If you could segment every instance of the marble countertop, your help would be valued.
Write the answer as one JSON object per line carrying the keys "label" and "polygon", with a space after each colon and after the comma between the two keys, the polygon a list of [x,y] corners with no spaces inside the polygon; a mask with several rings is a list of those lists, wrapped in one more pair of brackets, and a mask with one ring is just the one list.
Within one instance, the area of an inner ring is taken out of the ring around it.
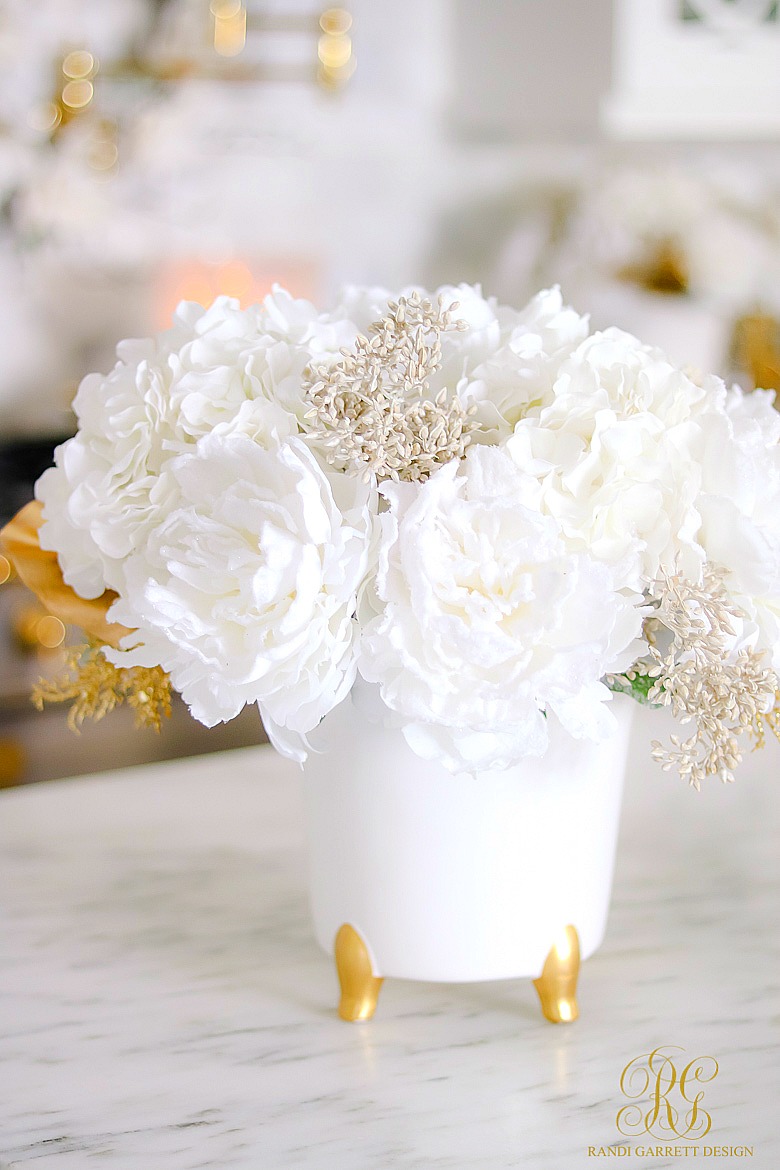
{"label": "marble countertop", "polygon": [[[582,967],[579,1022],[558,1028],[542,1021],[531,982],[444,986],[387,980],[374,1021],[352,1026],[336,1018],[336,972],[312,940],[307,911],[298,771],[264,747],[3,792],[0,804],[0,1168],[146,1170],[325,1168],[337,1170],[499,1170],[583,1170],[619,1156],[598,1152],[618,1143],[619,1076],[628,1061],[662,1044],[718,1059],[720,1073],[705,1089],[713,1129],[697,1148],[752,1148],[752,1157],[722,1154],[730,1163],[771,1170],[780,1165],[780,1013],[778,1009],[780,898],[780,749],[774,744],[747,760],[737,784],[695,794],[648,762],[648,740],[659,731],[643,714],[636,723],[609,928],[602,950]],[[645,1139],[659,1153],[618,1155],[636,1168],[690,1165],[691,1142]]]}

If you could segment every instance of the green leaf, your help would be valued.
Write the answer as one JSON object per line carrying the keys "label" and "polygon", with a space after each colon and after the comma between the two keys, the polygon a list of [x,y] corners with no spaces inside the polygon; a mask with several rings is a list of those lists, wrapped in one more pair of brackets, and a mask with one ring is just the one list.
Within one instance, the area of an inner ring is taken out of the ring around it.
{"label": "green leaf", "polygon": [[648,696],[650,690],[659,681],[654,677],[633,668],[630,672],[634,677],[629,679],[626,674],[610,675],[604,680],[607,687],[614,692],[628,695],[640,704],[656,708],[663,706],[663,704],[649,701]]}

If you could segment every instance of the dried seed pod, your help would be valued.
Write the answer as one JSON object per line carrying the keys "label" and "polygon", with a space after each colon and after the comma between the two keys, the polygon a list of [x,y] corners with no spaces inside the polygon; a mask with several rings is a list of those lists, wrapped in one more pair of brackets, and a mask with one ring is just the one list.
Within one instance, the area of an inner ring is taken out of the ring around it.
{"label": "dried seed pod", "polygon": [[416,483],[429,477],[438,466],[463,457],[477,423],[471,421],[475,407],[467,409],[444,388],[430,400],[430,379],[441,366],[441,338],[446,331],[468,328],[465,322],[451,320],[456,303],[445,308],[440,298],[436,306],[415,292],[388,303],[388,315],[369,326],[366,336],[358,334],[353,349],[341,349],[343,360],[333,365],[311,366],[304,372],[304,388],[313,405],[304,417],[310,431],[327,447],[329,461],[342,470],[364,475],[367,469],[381,478],[405,479]]}

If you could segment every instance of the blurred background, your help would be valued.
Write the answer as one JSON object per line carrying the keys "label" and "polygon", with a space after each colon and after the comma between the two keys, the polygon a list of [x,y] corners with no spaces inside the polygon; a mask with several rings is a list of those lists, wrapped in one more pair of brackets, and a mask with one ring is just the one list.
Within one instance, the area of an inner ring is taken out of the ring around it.
{"label": "blurred background", "polygon": [[[110,369],[117,340],[164,328],[180,298],[208,303],[220,292],[256,301],[278,280],[295,294],[324,302],[341,283],[480,282],[485,292],[519,304],[544,285],[555,282],[596,327],[617,324],[664,348],[678,362],[754,385],[780,389],[780,4],[766,0],[357,0],[336,9],[297,0],[0,0],[0,523],[30,498],[34,481],[75,426],[69,403],[86,372]],[[256,742],[263,734],[254,710],[225,727],[206,732],[179,706],[162,734],[135,731],[122,711],[74,736],[58,708],[37,715],[28,697],[35,678],[56,673],[69,631],[39,610],[0,556],[0,786]]]}

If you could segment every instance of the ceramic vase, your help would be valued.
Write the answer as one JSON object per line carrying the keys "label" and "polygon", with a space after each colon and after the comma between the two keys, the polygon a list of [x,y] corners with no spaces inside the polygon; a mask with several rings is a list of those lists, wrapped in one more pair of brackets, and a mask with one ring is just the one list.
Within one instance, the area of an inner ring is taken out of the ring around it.
{"label": "ceramic vase", "polygon": [[547,754],[503,772],[455,775],[411,752],[400,730],[367,719],[349,698],[318,727],[304,772],[310,852],[311,904],[316,938],[335,959],[342,991],[340,1013],[344,1019],[367,1019],[373,1014],[383,977],[454,982],[534,978],[545,1017],[556,1023],[577,1018],[576,987],[579,964],[600,946],[606,926],[633,702],[618,695],[611,706],[618,724],[614,735],[600,743],[573,739],[555,727]]}

